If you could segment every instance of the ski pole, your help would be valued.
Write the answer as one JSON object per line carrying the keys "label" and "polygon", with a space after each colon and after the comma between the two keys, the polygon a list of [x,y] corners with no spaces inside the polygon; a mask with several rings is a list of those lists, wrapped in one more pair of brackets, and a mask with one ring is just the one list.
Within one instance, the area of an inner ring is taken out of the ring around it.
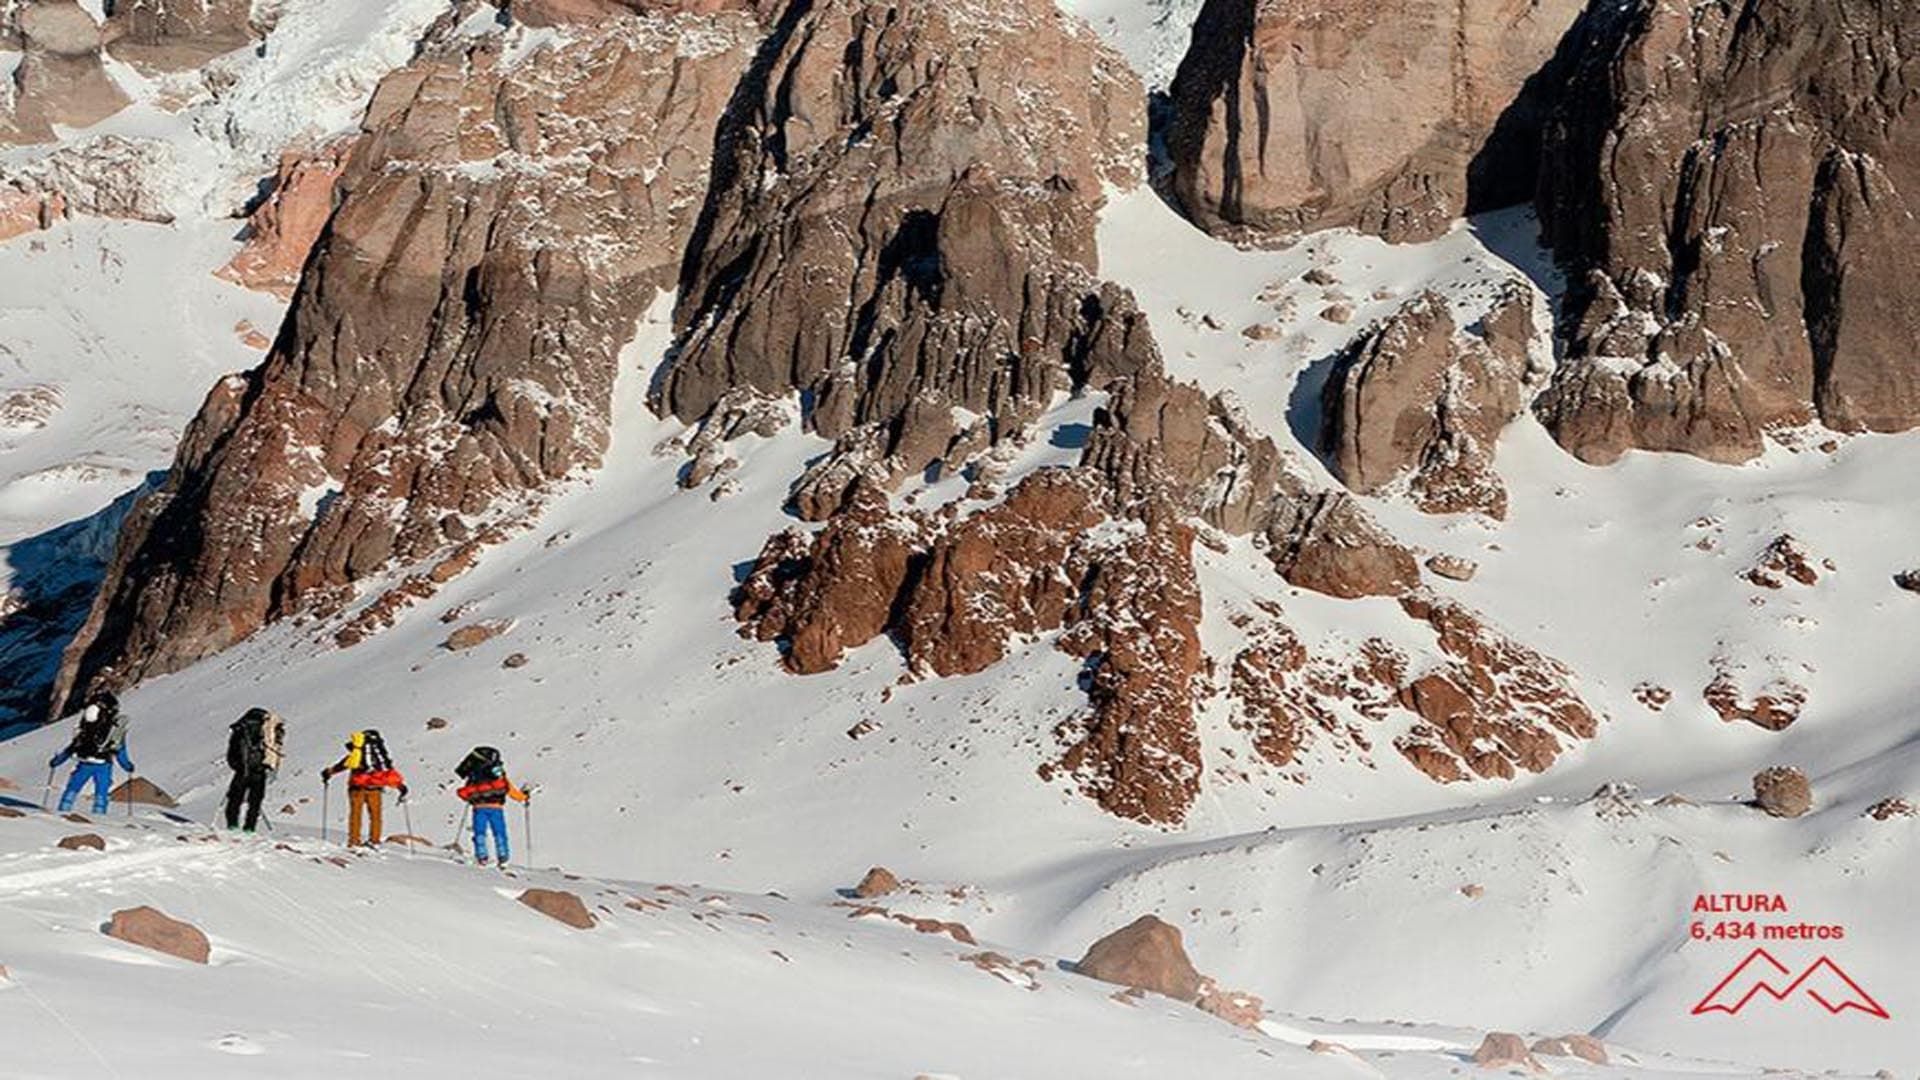
{"label": "ski pole", "polygon": [[329,827],[330,777],[323,777],[322,842],[327,843],[329,838]]}
{"label": "ski pole", "polygon": [[526,864],[529,869],[535,868],[534,855],[533,834],[531,828],[531,796],[523,804],[523,830],[525,835],[526,857]]}
{"label": "ski pole", "polygon": [[128,779],[122,789],[126,806],[127,817],[131,819],[133,815],[134,791],[132,785],[138,777],[138,773],[130,770]]}
{"label": "ski pole", "polygon": [[53,784],[56,774],[56,767],[49,767],[47,779],[43,794],[41,808],[45,813],[49,809]]}
{"label": "ski pole", "polygon": [[451,847],[463,855],[468,852],[466,848],[461,846],[461,832],[467,832],[467,814],[472,813],[473,805],[468,805],[461,810],[461,819],[453,828],[453,840],[447,841],[447,847]]}
{"label": "ski pole", "polygon": [[405,846],[407,859],[412,859],[414,855],[413,849],[415,841],[414,830],[411,821],[410,806],[404,794],[399,800],[399,804],[402,810],[407,833]]}

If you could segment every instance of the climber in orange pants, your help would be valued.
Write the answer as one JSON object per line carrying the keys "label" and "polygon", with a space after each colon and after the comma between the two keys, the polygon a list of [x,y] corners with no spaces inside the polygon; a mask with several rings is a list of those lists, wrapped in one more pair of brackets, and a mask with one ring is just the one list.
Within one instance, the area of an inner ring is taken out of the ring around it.
{"label": "climber in orange pants", "polygon": [[[408,794],[408,788],[401,773],[394,766],[381,736],[376,730],[368,729],[352,733],[346,744],[347,754],[338,762],[321,771],[323,785],[340,772],[349,773],[349,846],[360,846],[364,835],[368,844],[377,846],[384,834],[382,828],[383,792],[388,787],[398,788],[400,802],[404,802]],[[363,824],[370,826],[363,834]]]}

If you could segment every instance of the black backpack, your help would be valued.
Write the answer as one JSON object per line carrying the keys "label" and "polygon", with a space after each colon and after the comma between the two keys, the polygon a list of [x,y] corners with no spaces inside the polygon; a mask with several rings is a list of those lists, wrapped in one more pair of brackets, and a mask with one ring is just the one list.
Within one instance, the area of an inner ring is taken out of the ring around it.
{"label": "black backpack", "polygon": [[73,755],[82,759],[106,760],[118,752],[124,739],[124,725],[115,699],[108,695],[102,695],[82,713],[76,733],[69,749]]}
{"label": "black backpack", "polygon": [[232,725],[227,754],[229,768],[237,772],[252,773],[264,768],[266,755],[265,723],[269,715],[264,709],[251,709]]}
{"label": "black backpack", "polygon": [[378,731],[373,729],[364,729],[361,733],[363,738],[362,755],[360,769],[367,771],[385,771],[393,768],[392,759],[382,737]]}
{"label": "black backpack", "polygon": [[495,748],[488,746],[481,746],[473,749],[456,767],[455,772],[460,779],[470,784],[493,780],[504,776],[504,769],[500,752]]}

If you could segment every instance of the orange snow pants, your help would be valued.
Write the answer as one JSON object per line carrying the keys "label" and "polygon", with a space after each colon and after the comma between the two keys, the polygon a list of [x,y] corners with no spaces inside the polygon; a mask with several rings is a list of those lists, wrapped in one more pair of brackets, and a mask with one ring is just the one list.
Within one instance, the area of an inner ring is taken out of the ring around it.
{"label": "orange snow pants", "polygon": [[383,835],[382,826],[383,792],[380,788],[350,789],[349,796],[349,817],[348,840],[350,846],[361,845],[363,833],[363,818],[371,826],[366,833],[368,844],[379,844]]}

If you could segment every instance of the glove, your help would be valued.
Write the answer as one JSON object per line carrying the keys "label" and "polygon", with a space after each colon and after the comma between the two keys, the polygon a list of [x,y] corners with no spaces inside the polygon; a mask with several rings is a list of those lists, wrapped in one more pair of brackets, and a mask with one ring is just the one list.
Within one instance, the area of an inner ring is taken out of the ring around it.
{"label": "glove", "polygon": [[56,769],[60,763],[60,759],[58,755],[56,755],[49,759],[48,766],[49,769]]}
{"label": "glove", "polygon": [[320,776],[324,785],[329,783],[335,771],[332,767],[325,767],[320,772]]}
{"label": "glove", "polygon": [[399,802],[403,803],[407,800],[409,792],[408,786],[403,783],[398,786],[399,798]]}

